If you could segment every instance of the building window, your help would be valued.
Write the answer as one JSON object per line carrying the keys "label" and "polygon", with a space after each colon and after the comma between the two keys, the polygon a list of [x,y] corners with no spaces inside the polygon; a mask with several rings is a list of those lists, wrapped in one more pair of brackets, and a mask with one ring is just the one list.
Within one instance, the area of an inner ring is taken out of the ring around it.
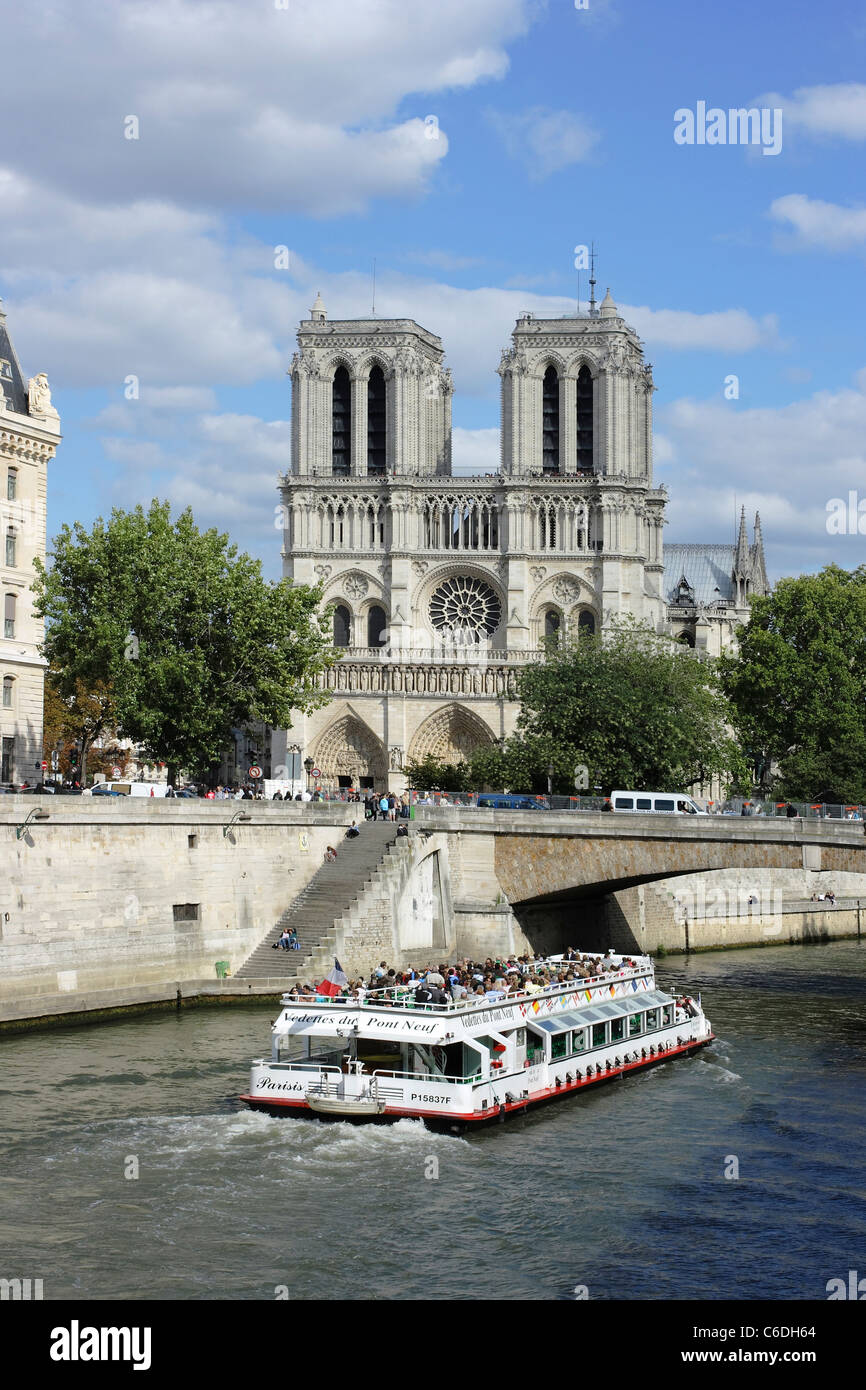
{"label": "building window", "polygon": [[348,371],[345,366],[340,366],[335,374],[332,393],[332,471],[335,476],[348,476],[351,471],[351,384]]}
{"label": "building window", "polygon": [[16,500],[17,494],[17,469],[9,469],[7,473],[7,500]]}
{"label": "building window", "polygon": [[377,365],[371,369],[368,381],[368,424],[367,473],[373,475],[384,475],[386,471],[386,389],[384,376],[381,368]]}
{"label": "building window", "polygon": [[14,681],[12,677],[7,676],[3,678],[2,691],[2,707],[8,709],[12,708],[13,702],[13,693]]}
{"label": "building window", "polygon": [[5,565],[12,568],[16,567],[17,561],[17,538],[14,530],[10,528],[6,532],[5,555]]}
{"label": "building window", "polygon": [[543,404],[542,408],[543,418],[542,425],[543,429],[542,452],[544,473],[559,473],[559,378],[555,367],[549,366],[545,373],[543,381]]}
{"label": "building window", "polygon": [[386,613],[380,606],[374,606],[369,609],[367,616],[367,647],[373,647],[382,645],[383,637],[387,623]]}
{"label": "building window", "polygon": [[561,631],[561,618],[559,613],[555,610],[548,610],[544,616],[544,637],[545,645],[550,646],[558,646],[560,641]]}
{"label": "building window", "polygon": [[14,767],[14,737],[2,737],[2,750],[0,750],[0,783],[7,784],[13,781]]}
{"label": "building window", "polygon": [[594,634],[596,630],[596,626],[595,617],[592,612],[585,610],[579,614],[578,625],[578,629],[579,633],[586,633],[590,635]]}
{"label": "building window", "polygon": [[339,605],[335,608],[333,623],[333,642],[335,647],[347,648],[350,646],[351,616],[349,609],[343,605]]}
{"label": "building window", "polygon": [[684,630],[679,634],[677,639],[680,643],[689,648],[694,649],[696,644],[695,634],[687,630]]}
{"label": "building window", "polygon": [[14,594],[6,593],[4,603],[4,638],[14,638],[15,634],[16,598]]}
{"label": "building window", "polygon": [[201,913],[200,904],[185,903],[185,904],[173,904],[173,919],[175,923],[184,922],[194,922],[200,920]]}
{"label": "building window", "polygon": [[593,382],[592,375],[588,367],[584,365],[579,371],[577,381],[577,467],[579,471],[593,471]]}

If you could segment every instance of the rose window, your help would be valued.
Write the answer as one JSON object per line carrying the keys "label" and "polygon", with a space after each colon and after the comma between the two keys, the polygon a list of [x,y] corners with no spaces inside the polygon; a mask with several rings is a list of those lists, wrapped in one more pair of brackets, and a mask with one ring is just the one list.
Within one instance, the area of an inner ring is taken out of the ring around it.
{"label": "rose window", "polygon": [[493,634],[501,621],[501,604],[495,592],[484,582],[470,576],[456,576],[445,581],[437,588],[430,599],[429,612],[432,625],[441,636],[467,641],[478,642]]}

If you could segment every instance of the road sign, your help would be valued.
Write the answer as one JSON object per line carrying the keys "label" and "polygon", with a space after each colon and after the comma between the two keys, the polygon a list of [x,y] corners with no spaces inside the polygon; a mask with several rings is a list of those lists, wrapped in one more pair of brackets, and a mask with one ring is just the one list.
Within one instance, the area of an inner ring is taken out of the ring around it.
{"label": "road sign", "polygon": [[322,774],[320,769],[315,766],[312,770],[311,774],[314,779],[318,779],[321,778]]}
{"label": "road sign", "polygon": [[254,779],[259,779],[262,775],[262,770],[260,766],[255,765],[249,768],[249,776]]}
{"label": "road sign", "polygon": [[114,766],[112,769],[112,778],[119,778],[121,775],[121,768],[118,766]]}
{"label": "road sign", "polygon": [[48,766],[47,760],[43,760],[40,765],[40,766],[42,770],[46,770]]}

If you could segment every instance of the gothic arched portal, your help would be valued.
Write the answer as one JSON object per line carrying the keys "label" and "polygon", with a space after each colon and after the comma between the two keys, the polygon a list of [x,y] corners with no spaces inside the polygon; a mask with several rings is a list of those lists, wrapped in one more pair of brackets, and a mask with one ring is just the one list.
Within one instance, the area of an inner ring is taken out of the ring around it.
{"label": "gothic arched portal", "polygon": [[386,751],[383,745],[370,728],[354,715],[348,714],[337,720],[324,731],[317,741],[312,755],[322,774],[324,784],[335,786],[373,787],[380,790],[386,787],[388,770]]}
{"label": "gothic arched portal", "polygon": [[420,761],[429,755],[444,763],[455,764],[467,760],[478,748],[490,745],[494,742],[494,735],[483,720],[465,707],[452,703],[427,718],[415,733],[410,746],[409,756],[412,761]]}

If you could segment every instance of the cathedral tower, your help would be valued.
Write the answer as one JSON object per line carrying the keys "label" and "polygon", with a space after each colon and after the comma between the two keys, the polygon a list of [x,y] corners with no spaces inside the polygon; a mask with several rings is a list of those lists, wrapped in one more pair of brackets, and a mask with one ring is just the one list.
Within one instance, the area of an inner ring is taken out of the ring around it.
{"label": "cathedral tower", "polygon": [[652,382],[639,339],[620,316],[609,291],[599,310],[558,320],[521,315],[498,369],[502,384],[502,451],[500,472],[476,477],[454,476],[451,469],[451,380],[439,338],[411,320],[330,320],[319,296],[298,333],[299,350],[292,361],[292,466],[281,480],[284,573],[300,582],[322,583],[325,601],[334,605],[334,641],[345,657],[326,678],[333,700],[274,744],[273,763],[312,757],[325,783],[402,790],[404,762],[430,754],[451,762],[513,732],[517,719],[516,678],[522,665],[539,659],[546,644],[581,628],[599,632],[615,615],[629,613],[660,628],[665,617],[661,590],[664,493],[652,485]]}

